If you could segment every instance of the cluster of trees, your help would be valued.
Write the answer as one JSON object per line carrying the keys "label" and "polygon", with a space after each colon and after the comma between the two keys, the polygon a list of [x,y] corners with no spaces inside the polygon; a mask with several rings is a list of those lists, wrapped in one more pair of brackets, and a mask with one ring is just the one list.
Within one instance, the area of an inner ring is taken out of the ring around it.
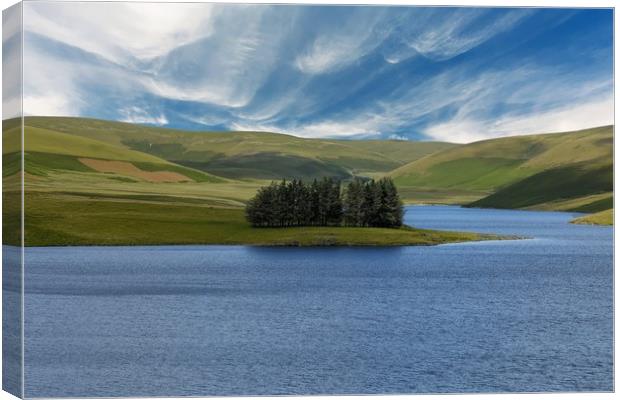
{"label": "cluster of trees", "polygon": [[383,178],[377,181],[373,180],[365,181],[358,179],[353,180],[349,183],[344,191],[343,200],[344,216],[344,224],[348,226],[371,227],[400,227],[403,223],[404,209],[394,182],[389,178]]}
{"label": "cluster of trees", "polygon": [[305,226],[333,226],[341,224],[343,212],[340,196],[340,183],[331,178],[325,178],[319,181],[315,179],[310,185],[298,180],[273,182],[268,186],[260,188],[254,198],[249,201],[246,207],[246,217],[253,226],[272,227]]}
{"label": "cluster of trees", "polygon": [[329,177],[321,180],[313,180],[310,184],[299,180],[273,182],[268,186],[260,188],[254,198],[249,201],[246,207],[246,218],[255,227],[325,226],[338,226],[342,225],[368,227],[397,227],[402,225],[403,209],[396,187],[391,179],[385,178],[377,181],[373,180],[364,181],[360,179],[354,179],[342,191],[340,182]]}

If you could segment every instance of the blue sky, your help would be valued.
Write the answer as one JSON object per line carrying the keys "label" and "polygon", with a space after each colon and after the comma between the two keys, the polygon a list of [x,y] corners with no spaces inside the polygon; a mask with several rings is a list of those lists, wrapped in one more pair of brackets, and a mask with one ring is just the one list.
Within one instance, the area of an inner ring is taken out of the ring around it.
{"label": "blue sky", "polygon": [[466,142],[509,135],[577,129],[613,123],[612,10],[599,9],[561,9],[283,6],[182,3],[101,3],[25,2],[24,7],[24,112],[29,115],[60,115],[83,116],[198,130],[258,130],[282,132],[304,137],[365,138],[393,138]]}

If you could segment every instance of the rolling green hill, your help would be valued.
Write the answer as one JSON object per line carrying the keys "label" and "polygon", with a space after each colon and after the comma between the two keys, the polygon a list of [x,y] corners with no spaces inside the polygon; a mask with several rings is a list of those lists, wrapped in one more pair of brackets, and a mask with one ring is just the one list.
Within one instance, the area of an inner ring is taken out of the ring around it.
{"label": "rolling green hill", "polygon": [[124,123],[83,118],[55,117],[27,117],[24,124],[33,131],[43,129],[61,134],[68,134],[84,140],[95,140],[124,150],[151,156],[218,176],[235,179],[257,179],[308,178],[327,176],[346,178],[356,175],[368,175],[385,173],[406,163],[440,150],[451,148],[453,144],[438,142],[378,141],[361,141],[305,139],[283,134],[264,132],[193,132],[151,127]]}
{"label": "rolling green hill", "polygon": [[[87,165],[85,161],[90,159],[122,162],[121,167],[133,166],[137,171],[129,171],[125,173],[139,175],[142,170],[147,177],[149,173],[167,173],[178,174],[178,180],[185,179],[200,182],[217,182],[223,180],[205,172],[178,165],[158,157],[124,147],[87,137],[83,137],[53,130],[25,125],[24,151],[25,171],[33,175],[44,176],[51,171],[61,170],[83,172],[97,172],[97,170]],[[20,146],[19,135],[4,134],[8,138],[3,145],[3,175],[7,176],[17,172]]]}
{"label": "rolling green hill", "polygon": [[[390,173],[402,191],[435,191],[439,200],[444,192],[446,202],[468,203],[451,194],[462,192],[478,195],[470,201],[472,206],[500,208],[544,208],[553,209],[557,203],[589,198],[593,195],[602,195],[593,200],[589,211],[596,211],[609,206],[613,184],[612,173],[613,153],[613,126],[607,126],[571,132],[509,137],[482,141],[451,148],[424,157],[398,168]],[[588,209],[589,204],[582,201],[577,207]]]}
{"label": "rolling green hill", "polygon": [[[26,152],[30,152],[87,157],[104,159],[130,161],[162,163],[163,164],[169,164],[170,163],[157,157],[147,154],[117,146],[94,139],[58,132],[48,129],[26,126],[24,144]],[[6,153],[18,152],[20,148],[12,143],[10,147],[2,150]]]}
{"label": "rolling green hill", "polygon": [[600,193],[610,193],[608,197],[568,210],[573,211],[588,211],[593,212],[605,210],[613,206],[613,168],[611,164],[600,166],[592,166],[585,164],[573,164],[566,166],[549,169],[535,174],[508,186],[484,198],[468,205],[473,207],[510,208],[525,208],[563,199],[574,199]]}

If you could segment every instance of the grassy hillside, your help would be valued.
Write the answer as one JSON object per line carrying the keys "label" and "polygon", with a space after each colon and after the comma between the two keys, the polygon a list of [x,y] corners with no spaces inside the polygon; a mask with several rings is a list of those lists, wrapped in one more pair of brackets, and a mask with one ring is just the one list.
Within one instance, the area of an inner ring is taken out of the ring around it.
{"label": "grassy hillside", "polygon": [[[3,244],[11,244],[20,245],[21,237],[21,214],[15,211],[16,207],[19,212],[19,206],[21,203],[21,157],[19,152],[12,157],[3,156],[2,199],[2,212],[3,216],[2,221]],[[2,126],[2,136],[3,148],[21,142],[21,119],[17,118],[4,120]]]}
{"label": "grassy hillside", "polygon": [[[119,171],[119,174],[140,179],[150,173],[154,179],[158,179],[157,174],[178,174],[178,181],[217,182],[223,180],[205,172],[178,165],[158,157],[99,140],[26,125],[24,131],[24,158],[26,172],[33,175],[44,176],[50,172],[59,170],[83,172],[101,172],[89,165],[89,160],[96,160],[119,161],[128,166],[127,171]],[[18,163],[20,144],[18,135],[10,135],[3,145],[3,174],[7,176],[15,173],[18,168]]]}
{"label": "grassy hillside", "polygon": [[553,211],[566,211],[591,213],[609,209],[614,207],[613,193],[609,192],[589,195],[567,199],[558,199],[543,203],[540,203],[530,207],[523,207],[526,209],[531,209]]}
{"label": "grassy hillside", "polygon": [[124,123],[83,118],[37,117],[27,117],[25,123],[28,127],[48,130],[107,143],[115,147],[152,156],[219,176],[235,179],[254,179],[311,178],[329,175],[340,178],[347,178],[353,175],[366,175],[387,172],[401,165],[440,150],[451,148],[453,144],[438,142],[376,141],[360,141],[305,139],[287,135],[264,132],[192,132],[143,126]]}
{"label": "grassy hillside", "polygon": [[[69,134],[54,131],[49,129],[45,129],[26,126],[24,136],[24,144],[26,152],[30,152],[77,156],[116,160],[135,161],[152,162],[157,163],[168,164],[168,162],[151,155],[112,145],[101,141]],[[12,145],[7,148],[3,148],[3,153],[11,153],[19,150],[19,146],[14,149]]]}
{"label": "grassy hillside", "polygon": [[[454,197],[452,193],[467,192],[478,197],[471,199],[473,206],[483,207],[516,208],[542,206],[552,207],[555,203],[579,198],[583,200],[592,195],[606,193],[608,198],[612,189],[612,176],[613,126],[606,126],[573,132],[509,137],[477,142],[448,149],[426,156],[396,169],[390,173],[402,191],[434,191],[439,198],[442,192],[446,194],[444,198],[446,202],[466,203],[462,197]],[[587,208],[588,203],[579,205]]]}
{"label": "grassy hillside", "polygon": [[[560,199],[574,199],[597,193],[609,193],[613,191],[613,168],[611,164],[601,165],[573,164],[568,166],[552,168],[535,174],[508,186],[480,200],[471,203],[470,206],[475,207],[510,208],[524,208],[546,203]],[[570,211],[599,211],[609,208],[609,201],[598,200],[575,208]]]}
{"label": "grassy hillside", "polygon": [[613,225],[614,221],[613,220],[613,209],[609,209],[592,214],[577,218],[570,222],[576,224],[595,225]]}

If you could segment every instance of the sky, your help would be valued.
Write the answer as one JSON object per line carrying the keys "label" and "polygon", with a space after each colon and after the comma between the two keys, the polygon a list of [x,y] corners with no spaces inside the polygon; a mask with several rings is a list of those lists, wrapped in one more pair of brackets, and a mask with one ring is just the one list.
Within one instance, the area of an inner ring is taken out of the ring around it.
{"label": "sky", "polygon": [[83,116],[192,130],[244,130],[281,132],[303,137],[366,139],[439,140],[462,143],[503,136],[579,129],[613,123],[613,13],[607,9],[511,8],[438,8],[428,7],[248,5],[189,3],[32,2],[24,2],[24,114],[31,115]]}

